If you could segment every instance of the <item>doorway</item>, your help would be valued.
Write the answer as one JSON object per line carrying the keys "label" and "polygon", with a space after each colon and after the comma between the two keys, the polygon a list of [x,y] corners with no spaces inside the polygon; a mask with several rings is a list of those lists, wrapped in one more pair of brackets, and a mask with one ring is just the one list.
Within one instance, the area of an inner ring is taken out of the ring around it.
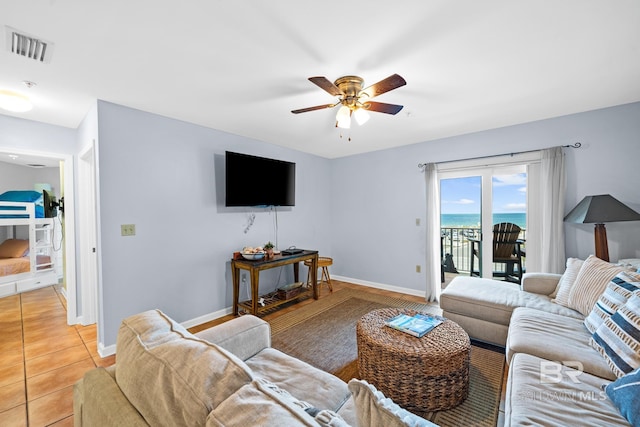
{"label": "doorway", "polygon": [[[56,194],[60,200],[64,197],[64,213],[60,213],[60,224],[62,228],[62,248],[62,260],[63,268],[62,272],[64,284],[63,293],[67,300],[67,324],[72,325],[77,323],[76,308],[76,265],[75,258],[76,254],[75,235],[74,173],[74,162],[73,155],[18,149],[7,147],[0,147],[0,153],[12,159],[14,164],[46,166],[59,168],[59,190]],[[56,245],[61,244],[58,239]]]}

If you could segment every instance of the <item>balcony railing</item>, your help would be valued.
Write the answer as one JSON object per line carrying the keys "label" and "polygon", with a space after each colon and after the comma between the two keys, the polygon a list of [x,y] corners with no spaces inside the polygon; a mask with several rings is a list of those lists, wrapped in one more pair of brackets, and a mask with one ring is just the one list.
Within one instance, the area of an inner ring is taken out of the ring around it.
{"label": "balcony railing", "polygon": [[[453,268],[462,274],[469,274],[470,270],[471,254],[471,239],[479,240],[481,235],[481,228],[453,227],[441,227],[442,244],[441,257],[446,266],[451,267],[447,263],[447,255],[451,255],[450,259],[453,263]],[[519,238],[526,241],[526,230],[522,229]],[[498,268],[499,264],[494,264],[494,271]],[[474,265],[481,265],[477,260]],[[525,265],[525,260],[523,257],[523,269]]]}

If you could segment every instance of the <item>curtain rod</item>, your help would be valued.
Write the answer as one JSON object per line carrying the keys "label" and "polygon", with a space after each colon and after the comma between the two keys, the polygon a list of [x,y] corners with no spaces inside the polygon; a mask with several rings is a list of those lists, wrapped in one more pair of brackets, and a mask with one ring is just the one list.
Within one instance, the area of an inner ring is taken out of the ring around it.
{"label": "curtain rod", "polygon": [[[468,160],[487,159],[485,158],[499,157],[508,155],[513,156],[517,154],[531,153],[532,152],[540,151],[542,149],[533,150],[523,151],[515,153],[508,153],[496,155],[486,156],[482,156],[464,159],[450,160],[436,163],[440,164],[455,162]],[[566,145],[561,146],[567,148],[579,148],[583,145],[579,142],[575,142],[577,143]],[[418,166],[420,169],[424,169],[427,165],[427,163],[419,163]]]}

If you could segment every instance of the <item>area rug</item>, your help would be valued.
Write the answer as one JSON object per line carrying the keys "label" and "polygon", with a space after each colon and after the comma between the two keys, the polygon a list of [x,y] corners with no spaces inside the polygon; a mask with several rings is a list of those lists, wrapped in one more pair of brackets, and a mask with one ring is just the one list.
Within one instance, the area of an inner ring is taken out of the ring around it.
{"label": "area rug", "polygon": [[[358,378],[356,333],[355,328],[359,318],[370,311],[378,308],[389,307],[409,308],[433,314],[442,314],[437,306],[419,303],[351,289],[344,289],[294,311],[269,321],[272,331],[272,346],[325,371],[332,373],[347,382],[352,378]],[[504,368],[504,354],[474,345],[471,351],[470,382],[469,397],[459,406],[447,411],[418,414],[442,426],[472,425],[477,426],[495,426],[497,421]]]}

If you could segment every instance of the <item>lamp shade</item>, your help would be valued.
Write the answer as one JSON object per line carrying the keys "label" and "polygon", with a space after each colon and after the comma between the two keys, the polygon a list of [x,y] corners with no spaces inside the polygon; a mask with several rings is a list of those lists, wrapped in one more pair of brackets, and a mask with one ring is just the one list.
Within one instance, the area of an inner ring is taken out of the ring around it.
{"label": "lamp shade", "polygon": [[630,221],[636,221],[640,220],[640,214],[622,203],[610,195],[603,195],[587,196],[565,216],[564,221],[572,223],[595,223],[602,224],[611,222]]}
{"label": "lamp shade", "polygon": [[368,121],[370,117],[369,113],[365,110],[361,108],[357,108],[353,114],[359,126],[364,124]]}
{"label": "lamp shade", "polygon": [[341,106],[337,112],[336,117],[337,127],[347,129],[349,129],[351,124],[351,109],[346,106]]}

